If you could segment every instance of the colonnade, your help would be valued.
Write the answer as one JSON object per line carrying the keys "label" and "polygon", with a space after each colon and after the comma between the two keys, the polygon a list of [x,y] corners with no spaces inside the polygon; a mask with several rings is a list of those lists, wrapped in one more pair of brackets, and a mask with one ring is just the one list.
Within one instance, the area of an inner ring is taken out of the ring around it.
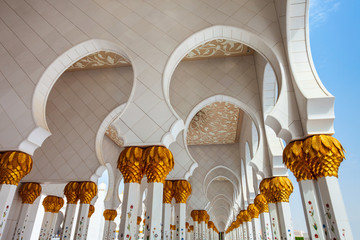
{"label": "colonnade", "polygon": [[192,235],[191,233],[191,238],[195,240],[218,240],[219,238],[219,232],[215,225],[213,221],[209,221],[210,217],[206,210],[193,210],[191,213],[192,220],[193,218],[194,225],[190,226],[189,228],[191,229]]}
{"label": "colonnade", "polygon": [[[149,240],[165,239],[170,240],[183,240],[187,238],[193,240],[214,240],[219,238],[219,232],[205,210],[192,210],[191,215],[194,225],[186,224],[186,202],[191,193],[191,184],[185,180],[165,180],[167,176],[174,166],[174,160],[171,153],[167,148],[160,146],[152,146],[147,148],[133,147],[127,147],[121,152],[118,162],[118,167],[124,177],[124,197],[121,210],[121,219],[118,239],[138,239],[139,226],[142,219],[138,215],[138,211],[140,199],[140,186],[142,178],[146,175],[148,183],[148,194],[146,199],[145,232],[145,238]],[[309,234],[314,239],[345,239],[352,236],[337,178],[339,167],[344,158],[343,148],[335,138],[327,135],[317,135],[289,143],[284,150],[283,157],[284,164],[293,172],[299,184]],[[262,180],[259,186],[259,193],[247,207],[241,210],[225,231],[227,239],[294,239],[289,202],[289,198],[294,189],[290,180],[285,176],[273,176]],[[90,205],[92,200],[97,195],[97,186],[94,182],[86,181],[84,182],[70,182],[65,187],[64,192],[67,202],[61,235],[61,239],[70,239],[73,233],[75,240],[86,239],[90,217],[94,211],[94,207]],[[17,187],[21,179],[32,170],[32,160],[30,155],[20,152],[0,152],[0,239],[4,239],[3,234]],[[41,193],[41,186],[37,183],[23,183],[18,190],[22,200],[22,206],[13,235],[13,239],[29,239],[28,232],[28,214],[35,200]],[[42,202],[45,212],[41,228],[39,239],[48,240],[54,233],[54,229],[59,210],[64,206],[64,199],[59,196],[46,196]],[[103,214],[106,221],[104,239],[115,239],[115,226],[116,209],[106,209]],[[171,219],[171,210],[173,198],[175,210],[174,220]],[[79,201],[79,214],[75,217],[75,210]]]}
{"label": "colonnade", "polygon": [[[343,148],[339,141],[328,135],[316,135],[289,143],[284,150],[283,155],[283,161],[287,168],[291,170],[297,179],[299,185],[308,232],[310,239],[352,239],[352,234],[347,216],[338,181],[338,170],[341,163],[345,157]],[[293,190],[293,186],[290,180],[285,176],[276,176],[269,178],[264,178],[261,182],[259,186],[260,193],[254,198],[254,203],[249,205],[247,209],[241,210],[234,221],[231,222],[225,232],[227,240],[234,239],[295,239],[293,231],[289,202],[289,198]]]}

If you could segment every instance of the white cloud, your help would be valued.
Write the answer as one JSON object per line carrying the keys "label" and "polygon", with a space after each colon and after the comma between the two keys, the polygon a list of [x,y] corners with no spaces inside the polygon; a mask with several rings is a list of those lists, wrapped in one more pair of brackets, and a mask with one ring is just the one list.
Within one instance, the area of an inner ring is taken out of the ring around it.
{"label": "white cloud", "polygon": [[340,5],[340,1],[338,0],[310,0],[310,26],[313,27],[317,27],[323,24],[327,19],[330,14],[338,9]]}

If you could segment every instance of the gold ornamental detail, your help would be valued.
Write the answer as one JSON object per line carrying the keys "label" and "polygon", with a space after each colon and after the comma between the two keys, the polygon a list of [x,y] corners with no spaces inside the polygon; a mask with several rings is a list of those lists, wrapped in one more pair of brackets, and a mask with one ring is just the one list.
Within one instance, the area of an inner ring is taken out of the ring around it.
{"label": "gold ornamental detail", "polygon": [[184,57],[184,60],[195,60],[211,58],[215,58],[231,56],[242,56],[251,55],[255,52],[251,48],[241,43],[229,40],[223,39],[217,39],[205,43],[201,45],[194,49]]}
{"label": "gold ornamental detail", "polygon": [[266,199],[263,194],[259,194],[255,197],[254,202],[255,205],[259,211],[259,213],[269,212],[268,204],[267,203]]}
{"label": "gold ornamental detail", "polygon": [[32,169],[33,163],[32,159],[30,155],[22,152],[14,151],[9,151],[7,152],[2,152],[0,155],[0,184],[18,185],[21,179],[29,173]]}
{"label": "gold ornamental detail", "polygon": [[92,199],[96,196],[97,192],[97,187],[96,183],[90,181],[86,181],[84,182],[80,182],[77,190],[77,194],[80,200],[80,204],[90,204]]}
{"label": "gold ornamental detail", "polygon": [[189,228],[189,229],[192,233],[194,230],[194,226],[192,224]]}
{"label": "gold ornamental detail", "polygon": [[160,146],[153,146],[145,149],[144,153],[145,167],[145,173],[147,177],[148,183],[153,182],[159,182],[164,183],[166,178],[169,173],[174,167],[174,159],[172,154],[170,150],[169,151],[166,147]]}
{"label": "gold ornamental detail", "polygon": [[258,218],[260,213],[260,212],[256,206],[254,205],[256,204],[250,204],[247,209],[247,210],[249,214],[252,219],[254,218]]}
{"label": "gold ornamental detail", "polygon": [[88,218],[91,218],[92,215],[95,211],[95,207],[92,205],[90,205],[89,208]]}
{"label": "gold ornamental detail", "polygon": [[315,177],[308,163],[305,158],[305,154],[303,150],[303,141],[298,140],[300,141],[295,141],[288,144],[285,148],[283,152],[283,161],[284,163],[290,171],[292,171],[297,180],[298,181],[307,180],[311,180],[315,179]]}
{"label": "gold ornamental detail", "polygon": [[103,214],[105,221],[112,221],[116,218],[117,214],[117,211],[113,209],[107,209],[105,210],[104,210]]}
{"label": "gold ornamental detail", "polygon": [[289,198],[291,194],[293,191],[293,186],[289,178],[287,177],[279,176],[281,177],[275,177],[271,178],[270,184],[270,188],[268,194],[270,201],[270,202],[274,203],[283,202],[289,202]]}
{"label": "gold ornamental detail", "polygon": [[67,204],[77,204],[77,202],[79,199],[77,194],[77,190],[80,184],[79,183],[79,182],[72,181],[67,184],[64,189],[64,195],[65,195],[67,200]]}
{"label": "gold ornamental detail", "polygon": [[177,204],[178,203],[186,203],[186,202],[192,191],[191,185],[188,181],[184,180],[177,180],[173,182],[174,196]]}
{"label": "gold ornamental detail", "polygon": [[205,222],[207,218],[207,212],[204,210],[198,210],[198,217],[199,215],[198,220],[200,222]]}
{"label": "gold ornamental detail", "polygon": [[325,135],[316,135],[308,137],[304,140],[300,140],[289,143],[284,150],[283,155],[283,161],[288,168],[293,172],[298,181],[315,179],[328,176],[338,177],[338,170],[341,163],[345,158],[343,147],[338,140],[331,136]]}
{"label": "gold ornamental detail", "polygon": [[36,198],[40,196],[42,189],[41,185],[39,183],[27,182],[28,183],[23,183],[19,189],[19,195],[20,195],[22,200],[22,204],[33,204],[33,203],[36,199]]}
{"label": "gold ornamental detail", "polygon": [[205,222],[207,225],[210,219],[210,217],[206,211],[206,215]]}
{"label": "gold ornamental detail", "polygon": [[274,202],[270,199],[269,193],[270,189],[270,184],[271,178],[264,178],[261,182],[259,186],[260,191],[261,193],[265,198],[268,203]]}
{"label": "gold ornamental detail", "polygon": [[317,135],[306,138],[303,143],[303,148],[305,156],[312,171],[314,175],[318,178],[330,176],[338,177],[338,170],[341,163],[345,157],[343,148],[341,144],[338,140],[331,136],[325,135]]}
{"label": "gold ornamental detail", "polygon": [[185,226],[188,230],[189,227],[189,224],[190,223],[186,222],[185,225]]}
{"label": "gold ornamental detail", "polygon": [[144,175],[144,166],[143,153],[143,149],[139,147],[126,147],[121,153],[118,160],[118,164],[117,167],[121,172],[124,178],[124,183],[138,183],[140,184],[142,179]]}
{"label": "gold ornamental detail", "polygon": [[211,221],[209,221],[208,224],[208,228],[212,229],[214,227],[214,223]]}
{"label": "gold ornamental detail", "polygon": [[58,213],[61,208],[63,207],[64,203],[64,199],[56,196],[48,195],[50,196],[45,197],[42,204],[44,206],[45,212]]}
{"label": "gold ornamental detail", "polygon": [[247,210],[242,210],[241,212],[240,210],[240,215],[242,222],[251,222],[251,217]]}
{"label": "gold ornamental detail", "polygon": [[191,216],[194,222],[199,222],[199,210],[192,210],[191,212]]}
{"label": "gold ornamental detail", "polygon": [[173,182],[170,180],[166,180],[164,184],[163,191],[163,203],[167,204],[171,204],[172,200],[173,196],[174,198]]}
{"label": "gold ornamental detail", "polygon": [[142,220],[143,219],[139,216],[137,216],[137,225],[141,225],[140,224]]}

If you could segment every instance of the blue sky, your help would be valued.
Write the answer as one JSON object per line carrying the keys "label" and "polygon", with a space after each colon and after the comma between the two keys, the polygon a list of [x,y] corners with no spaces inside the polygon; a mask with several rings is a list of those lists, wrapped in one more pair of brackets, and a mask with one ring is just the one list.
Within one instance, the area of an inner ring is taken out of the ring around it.
{"label": "blue sky", "polygon": [[[311,0],[310,15],[310,44],[315,67],[321,80],[330,93],[335,96],[335,137],[341,142],[346,151],[346,160],[341,164],[339,172],[339,180],[348,215],[352,228],[354,239],[360,239],[356,234],[356,230],[360,225],[360,210],[358,202],[360,198],[360,105],[360,14],[360,0],[348,0],[344,1],[336,0]],[[292,207],[294,225],[295,229],[305,229],[303,211]],[[294,192],[294,205],[301,204],[299,195]],[[295,188],[298,189],[296,180],[292,177]]]}

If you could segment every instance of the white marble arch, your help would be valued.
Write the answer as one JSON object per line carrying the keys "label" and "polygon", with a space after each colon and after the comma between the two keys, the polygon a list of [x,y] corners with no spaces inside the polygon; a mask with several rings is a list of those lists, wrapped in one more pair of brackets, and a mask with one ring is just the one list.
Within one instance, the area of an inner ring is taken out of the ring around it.
{"label": "white marble arch", "polygon": [[300,2],[296,0],[290,0],[286,2],[286,28],[284,32],[286,34],[289,65],[299,111],[302,121],[302,125],[304,133],[304,137],[316,134],[334,134],[334,121],[335,117],[334,110],[334,105],[335,97],[330,94],[322,83],[316,71],[313,61],[310,47],[309,30],[309,14],[310,0],[305,0]]}
{"label": "white marble arch", "polygon": [[[223,95],[215,95],[206,99],[205,99],[195,106],[191,111],[187,117],[185,123],[184,142],[186,142],[187,131],[191,121],[198,111],[207,106],[215,102],[227,102],[232,104],[238,107],[243,110],[246,114],[250,116],[251,119],[254,123],[258,133],[258,141],[259,141],[257,150],[254,157],[250,163],[253,167],[256,167],[261,174],[266,176],[270,175],[269,169],[265,168],[262,162],[262,158],[260,155],[262,151],[258,151],[264,147],[263,144],[264,139],[263,138],[263,122],[261,119],[259,114],[255,112],[245,103],[235,98],[229,96]],[[188,145],[185,144],[186,150]]]}
{"label": "white marble arch", "polygon": [[[187,53],[198,46],[212,40],[219,39],[225,39],[240,42],[251,47],[263,57],[272,67],[275,73],[279,88],[279,100],[281,99],[282,105],[289,111],[289,106],[286,102],[292,97],[292,93],[289,93],[288,72],[287,63],[283,56],[279,53],[276,53],[262,38],[247,30],[230,26],[216,25],[204,29],[190,36],[177,47],[171,55],[164,69],[162,82],[165,99],[174,115],[180,120],[181,119],[171,105],[169,96],[170,88],[170,82],[175,68]],[[293,121],[299,121],[297,114],[293,115],[288,112],[281,111],[273,113],[267,122],[268,125],[273,128],[278,135],[284,139],[293,138],[303,133],[297,129],[299,125],[294,126]],[[292,129],[288,128],[292,126]]]}
{"label": "white marble arch", "polygon": [[[48,127],[46,119],[46,104],[50,93],[54,85],[61,75],[73,64],[82,58],[98,51],[105,51],[112,52],[121,56],[131,63],[133,62],[134,57],[126,47],[106,40],[96,39],[92,39],[81,43],[71,48],[55,59],[47,68],[42,75],[36,86],[33,95],[32,106],[33,117],[37,127],[30,133],[28,137],[19,144],[19,150],[28,153],[32,155],[37,148],[41,146],[45,139],[49,137],[51,133]],[[134,84],[129,98],[129,100],[134,93],[134,88],[136,79],[134,76]],[[136,68],[132,65],[133,72],[135,76]]]}
{"label": "white marble arch", "polygon": [[[233,184],[235,191],[236,195],[239,195],[241,192],[240,184],[240,180],[238,176],[231,169],[227,167],[222,165],[218,165],[210,170],[206,175],[203,181],[203,190],[206,196],[207,196],[208,189],[212,181],[213,181],[220,177],[224,177],[225,178]],[[230,174],[228,175],[223,175],[225,174],[221,171],[225,171],[224,170]]]}

